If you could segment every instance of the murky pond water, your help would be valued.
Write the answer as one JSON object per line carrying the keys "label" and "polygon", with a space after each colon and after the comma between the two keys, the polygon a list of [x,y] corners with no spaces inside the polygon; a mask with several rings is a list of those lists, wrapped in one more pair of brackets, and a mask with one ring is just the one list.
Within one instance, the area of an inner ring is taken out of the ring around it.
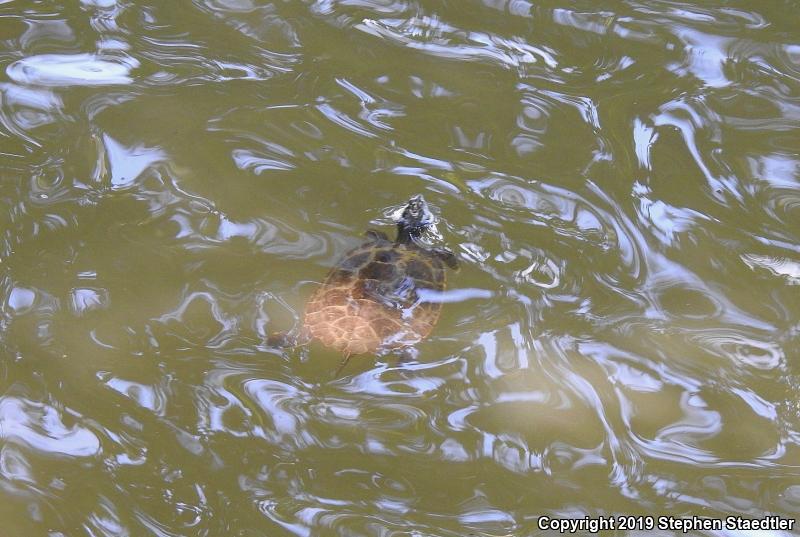
{"label": "murky pond water", "polygon": [[[540,519],[620,515],[798,517],[800,507],[800,10],[797,2],[538,1],[228,0],[169,1],[84,0],[0,2],[0,517],[3,535],[529,536],[540,532]],[[317,344],[290,350],[270,347],[268,335],[297,326],[305,301],[344,252],[361,242],[368,227],[392,232],[391,211],[415,193],[422,193],[438,213],[438,241],[460,257],[440,322],[411,358],[358,356],[336,377],[340,355]]]}

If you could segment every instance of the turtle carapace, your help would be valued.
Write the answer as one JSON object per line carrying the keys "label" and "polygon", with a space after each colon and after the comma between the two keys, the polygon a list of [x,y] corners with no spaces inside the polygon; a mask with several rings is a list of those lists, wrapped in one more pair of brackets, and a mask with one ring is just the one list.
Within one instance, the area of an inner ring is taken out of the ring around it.
{"label": "turtle carapace", "polygon": [[397,237],[393,242],[382,232],[370,230],[366,233],[367,241],[349,252],[333,267],[320,287],[316,290],[307,303],[301,329],[290,344],[302,344],[313,339],[344,354],[345,360],[352,355],[393,350],[412,345],[430,334],[439,317],[442,304],[438,296],[446,288],[446,267],[458,269],[457,256],[446,250],[428,247],[419,240],[422,233],[434,223],[434,218],[422,196],[418,194],[409,200],[397,223]]}

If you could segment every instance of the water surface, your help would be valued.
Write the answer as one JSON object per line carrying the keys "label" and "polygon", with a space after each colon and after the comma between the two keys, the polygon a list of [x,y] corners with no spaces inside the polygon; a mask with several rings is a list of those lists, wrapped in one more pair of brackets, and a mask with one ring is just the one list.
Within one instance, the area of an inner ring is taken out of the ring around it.
{"label": "water surface", "polygon": [[[538,518],[622,515],[796,517],[800,511],[800,160],[800,6],[795,2],[722,2],[502,0],[424,1],[335,0],[270,2],[253,0],[137,1],[8,1],[0,6],[0,514],[7,535],[525,536],[538,534]],[[341,357],[317,345],[290,351],[269,347],[267,335],[296,326],[306,300],[343,252],[360,243],[367,227],[392,232],[391,211],[413,194],[422,193],[438,212],[440,241],[461,258],[439,324],[409,362],[390,356],[354,358],[340,378],[332,376]]]}

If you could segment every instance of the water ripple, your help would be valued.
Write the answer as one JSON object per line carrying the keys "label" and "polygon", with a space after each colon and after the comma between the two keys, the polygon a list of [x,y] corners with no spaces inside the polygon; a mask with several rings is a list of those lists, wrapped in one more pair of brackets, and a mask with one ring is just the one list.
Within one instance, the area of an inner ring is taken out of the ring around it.
{"label": "water ripple", "polygon": [[553,51],[532,45],[519,37],[506,38],[487,33],[462,30],[446,23],[437,17],[423,15],[404,19],[385,18],[377,19],[364,18],[360,23],[355,24],[355,28],[361,31],[431,55],[451,60],[483,61],[496,64],[505,68],[519,69],[530,64],[542,64],[552,71],[558,68],[558,63]]}
{"label": "water ripple", "polygon": [[135,58],[122,56],[118,57],[101,56],[90,54],[59,55],[55,54],[44,54],[25,58],[14,63],[7,67],[6,72],[9,78],[18,83],[46,86],[94,86],[128,84],[134,82],[130,72],[139,67],[140,63]]}
{"label": "water ripple", "polygon": [[22,442],[36,450],[55,455],[78,457],[88,457],[99,454],[101,449],[99,438],[90,430],[78,425],[67,427],[57,409],[47,405],[13,396],[5,396],[0,399],[0,438],[6,441]]}

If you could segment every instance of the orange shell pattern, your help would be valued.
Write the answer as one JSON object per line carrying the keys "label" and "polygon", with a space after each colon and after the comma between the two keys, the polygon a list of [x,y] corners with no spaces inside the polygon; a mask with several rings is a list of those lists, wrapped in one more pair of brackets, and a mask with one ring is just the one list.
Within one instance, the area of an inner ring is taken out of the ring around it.
{"label": "orange shell pattern", "polygon": [[348,355],[368,353],[399,348],[413,344],[429,335],[437,321],[441,310],[441,302],[422,302],[418,294],[419,289],[444,291],[446,281],[444,264],[435,254],[412,244],[398,244],[382,239],[368,242],[346,254],[342,261],[330,271],[324,282],[308,302],[304,319],[304,331],[307,336],[320,340],[322,344]]}

